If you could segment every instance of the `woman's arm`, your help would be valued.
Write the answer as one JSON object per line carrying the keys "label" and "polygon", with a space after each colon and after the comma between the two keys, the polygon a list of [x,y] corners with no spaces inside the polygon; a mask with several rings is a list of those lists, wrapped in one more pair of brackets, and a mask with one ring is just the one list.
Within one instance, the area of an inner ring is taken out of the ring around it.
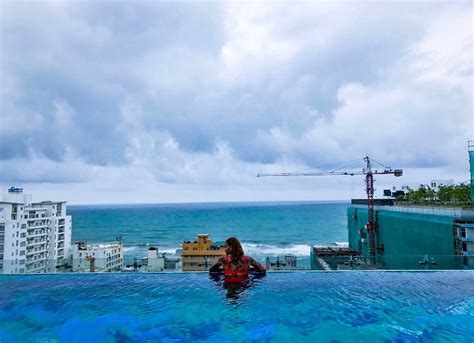
{"label": "woman's arm", "polygon": [[257,271],[262,272],[266,272],[266,268],[261,264],[253,259],[252,257],[248,257],[249,265],[250,265],[256,269]]}
{"label": "woman's arm", "polygon": [[217,273],[221,271],[221,267],[224,268],[225,262],[225,257],[220,257],[215,264],[210,267],[209,272],[210,273]]}

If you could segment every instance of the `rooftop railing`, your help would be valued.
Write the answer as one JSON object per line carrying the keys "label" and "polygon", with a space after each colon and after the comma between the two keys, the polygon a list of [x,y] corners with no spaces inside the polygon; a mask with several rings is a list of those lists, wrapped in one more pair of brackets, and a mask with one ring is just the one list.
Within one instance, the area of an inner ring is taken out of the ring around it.
{"label": "rooftop railing", "polygon": [[[430,215],[449,216],[454,217],[462,217],[467,216],[474,217],[474,210],[468,209],[458,208],[436,207],[425,207],[419,206],[413,205],[415,206],[374,206],[375,210],[396,212],[413,213],[423,214]],[[361,208],[365,209],[368,207],[364,205],[352,205],[352,207]]]}

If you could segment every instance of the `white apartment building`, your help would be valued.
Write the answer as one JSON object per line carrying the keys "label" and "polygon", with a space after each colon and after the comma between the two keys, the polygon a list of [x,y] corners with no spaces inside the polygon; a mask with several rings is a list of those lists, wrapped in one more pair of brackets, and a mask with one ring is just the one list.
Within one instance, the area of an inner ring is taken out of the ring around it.
{"label": "white apartment building", "polygon": [[66,215],[66,201],[57,202],[45,201],[32,203],[32,195],[24,194],[22,189],[11,187],[6,194],[2,194],[0,200],[0,273],[7,274],[39,273],[54,272],[62,269],[69,256],[69,250],[71,243],[71,237],[72,223],[71,216]]}
{"label": "white apartment building", "polygon": [[121,243],[89,245],[84,242],[78,242],[71,247],[72,267],[72,272],[120,272],[123,268],[123,248]]}

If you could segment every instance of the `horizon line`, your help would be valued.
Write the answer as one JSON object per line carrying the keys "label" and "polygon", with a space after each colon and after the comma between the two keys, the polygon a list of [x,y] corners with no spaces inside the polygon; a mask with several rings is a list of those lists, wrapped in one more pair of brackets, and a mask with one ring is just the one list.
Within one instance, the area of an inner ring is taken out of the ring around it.
{"label": "horizon line", "polygon": [[155,205],[182,205],[205,204],[247,204],[258,203],[262,204],[267,203],[267,204],[276,203],[350,203],[350,200],[267,200],[251,200],[247,201],[243,200],[241,201],[205,201],[183,202],[174,202],[152,203],[74,203],[68,204],[68,208],[70,206],[124,206]]}

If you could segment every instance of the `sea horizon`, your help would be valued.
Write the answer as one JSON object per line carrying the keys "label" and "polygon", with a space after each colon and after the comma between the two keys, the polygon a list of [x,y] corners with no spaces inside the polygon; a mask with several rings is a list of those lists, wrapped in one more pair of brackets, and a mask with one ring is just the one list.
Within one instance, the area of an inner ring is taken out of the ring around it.
{"label": "sea horizon", "polygon": [[346,217],[348,201],[293,201],[273,202],[217,202],[195,203],[153,204],[121,204],[68,206],[68,214],[72,215],[73,222],[72,231],[72,242],[85,241],[92,243],[112,242],[117,237],[122,237],[126,259],[145,256],[149,246],[159,247],[160,252],[171,254],[181,247],[183,241],[195,240],[200,233],[207,233],[212,241],[222,241],[231,236],[238,237],[247,253],[262,261],[268,256],[294,255],[307,260],[310,254],[310,247],[315,244],[328,244],[332,242],[347,242],[347,226]]}
{"label": "sea horizon", "polygon": [[108,208],[117,207],[147,207],[164,206],[162,207],[171,206],[181,206],[204,205],[254,205],[256,204],[261,206],[272,205],[287,205],[310,204],[350,204],[352,200],[273,200],[271,201],[258,200],[254,201],[206,201],[184,202],[143,203],[70,203],[66,206],[75,208],[100,207]]}

